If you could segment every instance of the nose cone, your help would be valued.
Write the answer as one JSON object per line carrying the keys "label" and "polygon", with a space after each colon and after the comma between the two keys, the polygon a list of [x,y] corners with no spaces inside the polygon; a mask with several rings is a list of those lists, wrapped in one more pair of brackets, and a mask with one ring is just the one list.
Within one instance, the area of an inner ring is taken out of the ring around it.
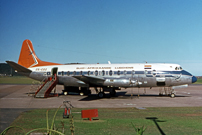
{"label": "nose cone", "polygon": [[194,83],[198,80],[197,79],[194,75],[192,78],[192,83]]}

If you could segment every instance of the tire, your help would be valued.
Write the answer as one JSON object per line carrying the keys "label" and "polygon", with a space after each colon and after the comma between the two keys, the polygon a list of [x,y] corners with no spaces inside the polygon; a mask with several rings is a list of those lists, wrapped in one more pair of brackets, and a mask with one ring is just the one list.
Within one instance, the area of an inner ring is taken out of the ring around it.
{"label": "tire", "polygon": [[105,95],[105,93],[103,92],[99,92],[98,95],[99,98],[103,98]]}
{"label": "tire", "polygon": [[173,98],[175,97],[175,94],[173,93],[171,93],[170,97]]}
{"label": "tire", "polygon": [[65,91],[64,94],[65,95],[67,95],[69,93]]}

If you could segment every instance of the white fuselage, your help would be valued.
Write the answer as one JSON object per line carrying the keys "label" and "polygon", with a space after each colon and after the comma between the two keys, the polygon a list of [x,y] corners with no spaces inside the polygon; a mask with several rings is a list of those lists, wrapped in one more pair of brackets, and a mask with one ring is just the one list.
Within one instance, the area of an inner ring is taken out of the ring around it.
{"label": "white fuselage", "polygon": [[187,84],[192,84],[192,75],[184,70],[177,64],[165,64],[157,63],[151,64],[145,63],[147,64],[74,64],[66,65],[48,66],[44,66],[29,68],[34,73],[41,73],[41,75],[37,75],[38,77],[31,75],[31,77],[35,79],[40,80],[45,77],[50,76],[56,73],[59,78],[59,84],[62,84],[66,86],[91,87],[91,86],[102,87],[126,87],[124,88],[131,87],[156,87],[160,86],[167,87],[180,85]]}

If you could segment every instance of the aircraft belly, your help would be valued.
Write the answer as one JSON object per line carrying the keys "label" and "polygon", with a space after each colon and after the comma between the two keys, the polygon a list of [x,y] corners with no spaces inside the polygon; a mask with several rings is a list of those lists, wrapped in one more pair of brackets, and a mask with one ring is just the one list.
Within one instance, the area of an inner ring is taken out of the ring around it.
{"label": "aircraft belly", "polygon": [[45,74],[41,72],[31,72],[29,76],[31,78],[35,80],[41,81],[45,79],[46,78],[47,79],[49,77],[46,76],[42,76]]}

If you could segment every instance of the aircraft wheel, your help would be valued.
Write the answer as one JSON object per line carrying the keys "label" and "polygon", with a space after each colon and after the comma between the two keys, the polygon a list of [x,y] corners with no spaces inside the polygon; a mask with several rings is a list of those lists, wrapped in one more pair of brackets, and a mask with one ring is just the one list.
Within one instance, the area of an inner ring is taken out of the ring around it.
{"label": "aircraft wheel", "polygon": [[99,98],[103,98],[105,95],[105,93],[103,92],[99,92],[98,95]]}
{"label": "aircraft wheel", "polygon": [[172,98],[176,97],[175,96],[174,92],[173,94],[172,92],[170,96],[172,97],[170,98]]}
{"label": "aircraft wheel", "polygon": [[64,95],[67,95],[68,93],[69,92],[64,92]]}

